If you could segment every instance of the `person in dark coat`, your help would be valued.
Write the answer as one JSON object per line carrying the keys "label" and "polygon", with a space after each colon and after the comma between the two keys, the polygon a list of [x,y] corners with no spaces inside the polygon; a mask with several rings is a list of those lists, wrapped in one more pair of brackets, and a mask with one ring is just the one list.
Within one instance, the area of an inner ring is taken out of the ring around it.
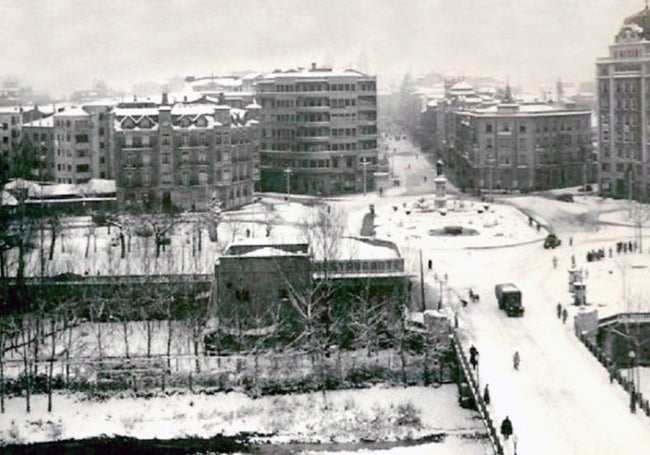
{"label": "person in dark coat", "polygon": [[489,391],[488,384],[486,384],[484,389],[483,396],[483,400],[486,405],[489,405],[490,403],[490,395]]}
{"label": "person in dark coat", "polygon": [[557,312],[557,316],[559,320],[561,318],[562,310],[562,306],[560,302],[559,301],[556,308]]}
{"label": "person in dark coat", "polygon": [[566,322],[568,316],[568,313],[565,307],[562,311],[562,319],[563,323],[567,323]]}
{"label": "person in dark coat", "polygon": [[431,271],[432,269],[432,261],[430,258],[428,261],[428,270]]}
{"label": "person in dark coat", "polygon": [[502,421],[501,428],[501,433],[503,437],[507,440],[513,433],[513,427],[511,422],[508,416],[506,416],[506,418]]}
{"label": "person in dark coat", "polygon": [[518,370],[520,362],[520,356],[518,351],[517,350],[514,354],[513,359],[513,366],[515,370]]}

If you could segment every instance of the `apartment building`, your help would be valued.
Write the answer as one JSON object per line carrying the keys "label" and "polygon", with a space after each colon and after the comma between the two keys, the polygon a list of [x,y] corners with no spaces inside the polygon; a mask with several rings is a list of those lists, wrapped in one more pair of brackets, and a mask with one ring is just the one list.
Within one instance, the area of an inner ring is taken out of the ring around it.
{"label": "apartment building", "polygon": [[454,124],[444,158],[448,168],[453,173],[455,182],[461,189],[520,191],[537,190],[582,185],[595,179],[595,158],[592,145],[590,111],[556,104],[540,103],[515,103],[508,87],[501,103],[486,107],[466,108],[452,113]]}
{"label": "apartment building", "polygon": [[623,198],[631,197],[643,201],[650,199],[650,11],[647,5],[644,10],[625,19],[609,50],[609,56],[597,60],[598,119],[599,169],[600,192],[604,196]]}
{"label": "apartment building", "polygon": [[374,173],[377,169],[377,113],[376,78],[353,70],[338,71],[327,68],[317,68],[313,63],[311,68],[271,73],[257,80],[256,85],[257,102],[261,107],[261,131],[260,158],[262,191],[323,195],[358,192],[374,188]]}
{"label": "apartment building", "polygon": [[84,183],[92,178],[113,179],[111,131],[112,106],[108,104],[92,105],[91,104],[67,109],[54,115],[54,129],[55,151],[54,157],[56,181],[60,183]]}
{"label": "apartment building", "polygon": [[231,208],[251,202],[255,183],[259,178],[258,160],[259,130],[256,110],[242,110],[223,105],[207,104],[169,104],[165,96],[160,104],[151,102],[118,104],[113,113],[115,175],[118,200],[137,202],[160,202],[164,206],[174,205],[189,210],[204,210],[215,200],[219,200],[224,208]]}

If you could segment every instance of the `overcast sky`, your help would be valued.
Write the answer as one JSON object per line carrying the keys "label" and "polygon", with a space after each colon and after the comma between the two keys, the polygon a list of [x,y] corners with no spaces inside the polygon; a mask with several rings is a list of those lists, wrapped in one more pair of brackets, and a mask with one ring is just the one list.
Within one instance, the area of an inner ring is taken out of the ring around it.
{"label": "overcast sky", "polygon": [[605,55],[624,18],[643,9],[643,0],[196,0],[159,1],[153,0],[0,0],[0,77],[15,76],[36,89],[62,94],[80,88],[89,88],[94,80],[103,79],[112,86],[129,91],[134,83],[149,80],[165,80],[176,75],[225,74],[232,70],[268,70],[308,65],[313,61],[321,63],[329,59],[337,66],[357,65],[362,48],[366,53],[371,71],[379,76],[381,86],[409,70],[415,75],[428,71],[509,78],[516,85],[553,81],[560,77],[565,81],[593,80],[595,58]]}

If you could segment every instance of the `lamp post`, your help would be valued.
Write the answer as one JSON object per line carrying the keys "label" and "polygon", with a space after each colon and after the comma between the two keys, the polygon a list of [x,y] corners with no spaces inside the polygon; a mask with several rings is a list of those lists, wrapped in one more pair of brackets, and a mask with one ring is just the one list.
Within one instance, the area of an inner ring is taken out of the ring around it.
{"label": "lamp post", "polygon": [[287,196],[286,197],[288,203],[290,192],[290,176],[293,171],[288,167],[284,170],[284,172],[286,176],[286,192]]}
{"label": "lamp post", "polygon": [[366,158],[362,159],[361,163],[363,167],[363,190],[364,196],[366,196],[367,190],[366,182],[367,166],[369,163],[369,162]]}
{"label": "lamp post", "polygon": [[630,350],[628,355],[630,359],[630,368],[628,371],[628,378],[632,386],[633,392],[635,388],[635,362],[636,354],[634,350]]}

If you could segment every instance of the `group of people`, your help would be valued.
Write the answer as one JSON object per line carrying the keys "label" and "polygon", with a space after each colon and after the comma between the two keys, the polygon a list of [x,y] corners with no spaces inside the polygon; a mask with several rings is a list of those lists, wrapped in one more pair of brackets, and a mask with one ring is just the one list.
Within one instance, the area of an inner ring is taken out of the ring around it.
{"label": "group of people", "polygon": [[[605,249],[603,248],[599,248],[601,249],[589,251],[586,255],[586,258],[587,262],[592,262],[604,259],[605,257]],[[610,258],[611,256],[611,247],[610,249]]]}
{"label": "group of people", "polygon": [[[502,421],[500,429],[502,436],[507,440],[513,433],[513,426],[508,416]],[[479,353],[477,348],[473,345],[469,348],[470,364],[474,370],[477,369]],[[489,384],[485,384],[482,398],[485,405],[489,405],[491,401],[489,386]],[[518,351],[515,351],[513,358],[513,366],[515,370],[519,370],[520,359],[520,355]]]}
{"label": "group of people", "polygon": [[[636,241],[618,241],[615,246],[615,250],[617,254],[632,252],[636,252],[638,250],[638,246]],[[586,257],[588,262],[598,261],[604,259],[606,256],[606,250],[604,247],[597,250],[593,250],[587,253]],[[608,252],[608,256],[611,258],[613,255],[614,249],[611,247],[609,247]]]}

